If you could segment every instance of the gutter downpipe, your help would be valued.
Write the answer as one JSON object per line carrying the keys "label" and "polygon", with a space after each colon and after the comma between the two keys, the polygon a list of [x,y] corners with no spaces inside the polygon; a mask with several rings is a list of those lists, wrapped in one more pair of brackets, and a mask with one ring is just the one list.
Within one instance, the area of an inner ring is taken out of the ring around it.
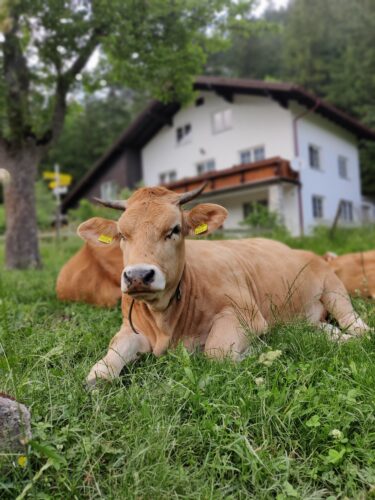
{"label": "gutter downpipe", "polygon": [[[297,123],[300,119],[313,112],[320,106],[320,101],[321,100],[317,99],[313,107],[306,110],[301,113],[293,118],[293,129],[294,149],[294,153],[296,158],[300,157],[299,156],[299,151],[298,132]],[[299,219],[300,221],[300,231],[302,237],[304,234],[304,219],[302,199],[302,186],[301,181],[298,188]]]}

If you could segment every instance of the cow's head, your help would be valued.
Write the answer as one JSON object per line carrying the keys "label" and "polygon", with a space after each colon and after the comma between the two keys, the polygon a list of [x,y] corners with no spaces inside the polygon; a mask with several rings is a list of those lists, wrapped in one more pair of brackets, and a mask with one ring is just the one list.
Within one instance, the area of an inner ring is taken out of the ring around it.
{"label": "cow's head", "polygon": [[201,204],[188,211],[183,211],[182,206],[200,194],[205,186],[196,190],[181,194],[177,194],[163,187],[147,188],[139,189],[126,201],[105,202],[101,200],[96,200],[105,205],[124,211],[117,222],[96,217],[81,224],[77,231],[80,237],[96,245],[110,245],[120,240],[125,265],[121,279],[121,290],[138,300],[143,300],[160,309],[168,304],[176,289],[181,278],[185,264],[184,243],[185,236],[207,235],[222,225],[227,215],[227,210],[217,204]]}

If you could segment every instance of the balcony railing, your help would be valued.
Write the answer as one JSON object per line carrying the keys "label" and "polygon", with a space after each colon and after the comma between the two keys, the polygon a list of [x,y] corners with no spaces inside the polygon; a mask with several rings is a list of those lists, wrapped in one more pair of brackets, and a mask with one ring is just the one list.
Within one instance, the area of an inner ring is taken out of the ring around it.
{"label": "balcony railing", "polygon": [[198,187],[204,182],[208,182],[205,192],[226,190],[235,188],[248,187],[254,185],[279,181],[285,181],[299,184],[299,174],[292,170],[288,161],[279,157],[275,157],[268,159],[252,163],[237,165],[227,169],[211,171],[197,176],[187,178],[164,185],[172,190],[180,193],[192,190]]}

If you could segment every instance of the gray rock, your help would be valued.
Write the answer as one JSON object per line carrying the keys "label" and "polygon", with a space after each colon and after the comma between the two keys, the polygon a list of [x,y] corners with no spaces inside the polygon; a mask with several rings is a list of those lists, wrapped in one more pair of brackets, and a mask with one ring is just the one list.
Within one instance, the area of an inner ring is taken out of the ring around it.
{"label": "gray rock", "polygon": [[28,440],[32,438],[31,431],[31,418],[29,410],[25,405],[14,400],[14,399],[7,395],[0,393],[0,452],[18,452],[23,451]]}

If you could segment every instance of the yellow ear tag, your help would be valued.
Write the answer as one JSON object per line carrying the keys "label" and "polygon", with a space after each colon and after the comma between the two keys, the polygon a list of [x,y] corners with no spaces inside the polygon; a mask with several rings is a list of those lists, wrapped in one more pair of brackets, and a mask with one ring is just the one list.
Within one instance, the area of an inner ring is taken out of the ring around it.
{"label": "yellow ear tag", "polygon": [[113,241],[113,237],[109,236],[110,235],[101,234],[98,239],[98,241],[103,242],[101,243],[109,244]]}
{"label": "yellow ear tag", "polygon": [[206,223],[202,223],[194,229],[195,236],[203,233],[207,231],[208,229],[208,225]]}

